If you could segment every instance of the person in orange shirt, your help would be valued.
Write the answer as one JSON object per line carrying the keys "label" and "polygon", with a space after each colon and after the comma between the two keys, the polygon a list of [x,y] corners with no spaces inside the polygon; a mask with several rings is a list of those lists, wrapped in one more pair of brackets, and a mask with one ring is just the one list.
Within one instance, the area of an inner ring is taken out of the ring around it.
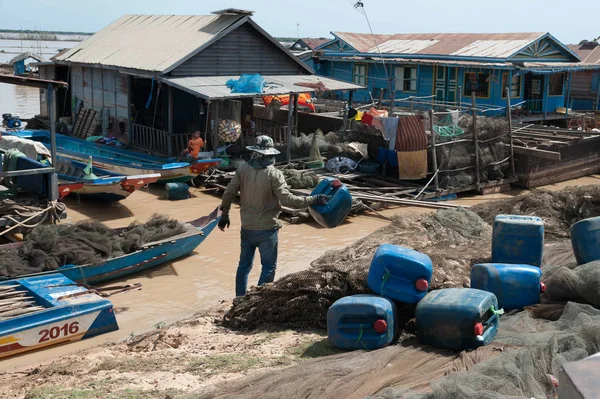
{"label": "person in orange shirt", "polygon": [[183,159],[187,157],[197,159],[200,151],[204,146],[204,140],[199,136],[201,135],[200,131],[195,131],[191,139],[189,140],[187,149],[183,150],[178,159],[179,160]]}

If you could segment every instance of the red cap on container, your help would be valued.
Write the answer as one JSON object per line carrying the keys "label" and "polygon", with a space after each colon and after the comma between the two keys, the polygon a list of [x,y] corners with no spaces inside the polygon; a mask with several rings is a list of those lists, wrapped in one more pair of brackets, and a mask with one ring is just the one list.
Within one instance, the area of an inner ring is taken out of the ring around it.
{"label": "red cap on container", "polygon": [[375,332],[380,333],[385,333],[387,330],[388,326],[386,321],[382,319],[375,321],[374,326],[373,325]]}
{"label": "red cap on container", "polygon": [[417,290],[422,291],[427,291],[429,286],[429,284],[427,280],[423,278],[422,279],[418,279],[415,284]]}
{"label": "red cap on container", "polygon": [[483,324],[481,323],[476,323],[474,327],[474,334],[477,336],[479,336],[483,334],[484,330]]}
{"label": "red cap on container", "polygon": [[337,188],[341,187],[342,185],[341,181],[336,179],[332,181],[332,187]]}
{"label": "red cap on container", "polygon": [[541,282],[540,285],[540,291],[541,293],[545,293],[547,288],[545,284],[546,283]]}

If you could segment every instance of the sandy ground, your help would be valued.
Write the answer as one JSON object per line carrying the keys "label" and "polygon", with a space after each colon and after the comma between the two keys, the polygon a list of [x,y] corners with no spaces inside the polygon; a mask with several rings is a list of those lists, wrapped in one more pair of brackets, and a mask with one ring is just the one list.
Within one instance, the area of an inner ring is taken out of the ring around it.
{"label": "sandy ground", "polygon": [[204,313],[162,329],[158,328],[145,334],[131,337],[125,342],[97,347],[66,356],[56,360],[16,370],[0,373],[0,398],[51,398],[55,399],[94,398],[145,398],[171,398],[216,383],[236,379],[254,372],[285,367],[306,359],[337,353],[328,343],[323,331],[262,330],[249,334],[232,332],[217,325],[214,321],[221,318],[230,303],[224,300],[218,306],[208,310]]}

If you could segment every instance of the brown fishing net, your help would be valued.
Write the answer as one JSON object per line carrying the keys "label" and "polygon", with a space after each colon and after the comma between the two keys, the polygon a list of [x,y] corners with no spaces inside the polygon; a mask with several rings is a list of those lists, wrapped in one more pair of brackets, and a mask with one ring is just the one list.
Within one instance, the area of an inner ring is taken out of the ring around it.
{"label": "brown fishing net", "polygon": [[134,222],[126,228],[115,231],[103,224],[95,221],[85,221],[72,224],[50,225],[41,225],[32,230],[24,239],[21,247],[17,250],[0,251],[0,279],[13,278],[28,274],[54,270],[65,265],[82,265],[98,263],[104,260],[137,251],[145,244],[162,240],[183,233],[186,229],[184,225],[178,221],[162,215],[154,215],[145,223]]}

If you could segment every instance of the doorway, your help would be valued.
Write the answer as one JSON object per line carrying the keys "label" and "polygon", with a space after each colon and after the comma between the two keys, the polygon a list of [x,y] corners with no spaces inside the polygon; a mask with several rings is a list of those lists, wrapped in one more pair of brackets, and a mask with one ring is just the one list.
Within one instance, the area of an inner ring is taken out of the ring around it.
{"label": "doorway", "polygon": [[544,75],[535,75],[531,73],[525,74],[524,92],[525,108],[532,112],[543,112],[543,97],[544,79],[545,79]]}

